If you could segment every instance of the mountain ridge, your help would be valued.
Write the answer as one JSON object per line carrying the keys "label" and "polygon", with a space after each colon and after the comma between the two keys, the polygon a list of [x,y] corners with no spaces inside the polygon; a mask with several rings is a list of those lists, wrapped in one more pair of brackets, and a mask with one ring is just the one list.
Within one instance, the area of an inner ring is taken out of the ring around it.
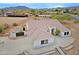
{"label": "mountain ridge", "polygon": [[24,6],[16,6],[14,7],[8,7],[2,8],[0,9],[7,10],[24,10],[31,9],[31,8]]}
{"label": "mountain ridge", "polygon": [[[25,6],[16,6],[14,7],[10,7],[0,8],[3,10],[26,10],[33,9]],[[57,8],[62,8],[60,9],[65,8],[79,8],[79,6],[72,6],[70,7],[61,7],[63,8],[59,7]],[[43,9],[58,9],[56,8],[40,8]]]}

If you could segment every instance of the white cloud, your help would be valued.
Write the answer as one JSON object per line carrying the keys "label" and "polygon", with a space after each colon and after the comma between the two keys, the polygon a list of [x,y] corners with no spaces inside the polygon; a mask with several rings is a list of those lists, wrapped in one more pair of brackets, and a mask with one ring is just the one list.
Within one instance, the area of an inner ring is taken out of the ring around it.
{"label": "white cloud", "polygon": [[57,8],[60,7],[61,8],[66,6],[58,5],[53,7]]}

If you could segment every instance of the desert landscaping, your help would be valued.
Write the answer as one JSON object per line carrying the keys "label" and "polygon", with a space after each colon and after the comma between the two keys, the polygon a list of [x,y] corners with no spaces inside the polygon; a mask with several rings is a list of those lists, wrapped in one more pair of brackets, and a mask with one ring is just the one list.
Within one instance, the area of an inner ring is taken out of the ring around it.
{"label": "desert landscaping", "polygon": [[72,21],[64,21],[66,22],[62,24],[64,25],[72,31],[72,36],[74,39],[75,40],[74,45],[75,46],[73,52],[71,49],[72,53],[71,51],[70,54],[75,54],[73,53],[75,50],[78,55],[79,53],[79,23],[77,24],[76,24]]}

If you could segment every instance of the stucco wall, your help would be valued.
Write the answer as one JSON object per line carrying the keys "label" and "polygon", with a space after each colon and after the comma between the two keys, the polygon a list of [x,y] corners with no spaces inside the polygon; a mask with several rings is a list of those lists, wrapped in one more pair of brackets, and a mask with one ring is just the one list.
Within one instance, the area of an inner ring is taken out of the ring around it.
{"label": "stucco wall", "polygon": [[[62,37],[66,37],[71,36],[71,31],[65,31],[63,33],[62,31],[59,35]],[[69,32],[69,35],[64,35],[64,33],[65,32]]]}
{"label": "stucco wall", "polygon": [[[11,32],[9,37],[12,38],[16,38],[16,32]],[[24,36],[28,34],[24,31],[22,32],[24,32]]]}
{"label": "stucco wall", "polygon": [[15,32],[11,32],[9,37],[11,38],[15,38],[16,37],[16,33]]}
{"label": "stucco wall", "polygon": [[[52,37],[48,37],[50,38],[39,39],[35,40],[33,44],[33,47],[36,48],[40,48],[50,45],[54,43],[54,38]],[[46,40],[44,39],[48,39],[48,44],[41,44],[41,40]]]}

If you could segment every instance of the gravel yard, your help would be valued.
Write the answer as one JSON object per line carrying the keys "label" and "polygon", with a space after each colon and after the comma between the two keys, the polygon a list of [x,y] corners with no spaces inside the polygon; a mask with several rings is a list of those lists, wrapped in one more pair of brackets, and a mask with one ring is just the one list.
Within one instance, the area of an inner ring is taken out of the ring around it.
{"label": "gravel yard", "polygon": [[27,18],[25,17],[0,17],[0,23],[4,23],[2,24],[6,23],[10,24],[15,23],[19,23],[23,21],[23,20],[27,20]]}
{"label": "gravel yard", "polygon": [[79,54],[79,24],[75,24],[71,21],[68,21],[66,25],[65,23],[64,25],[69,28],[72,32],[72,36],[74,39],[75,40],[74,45],[75,47],[71,50],[67,51],[70,53],[67,54],[75,54],[75,53],[72,53],[76,51],[76,53],[77,54]]}

